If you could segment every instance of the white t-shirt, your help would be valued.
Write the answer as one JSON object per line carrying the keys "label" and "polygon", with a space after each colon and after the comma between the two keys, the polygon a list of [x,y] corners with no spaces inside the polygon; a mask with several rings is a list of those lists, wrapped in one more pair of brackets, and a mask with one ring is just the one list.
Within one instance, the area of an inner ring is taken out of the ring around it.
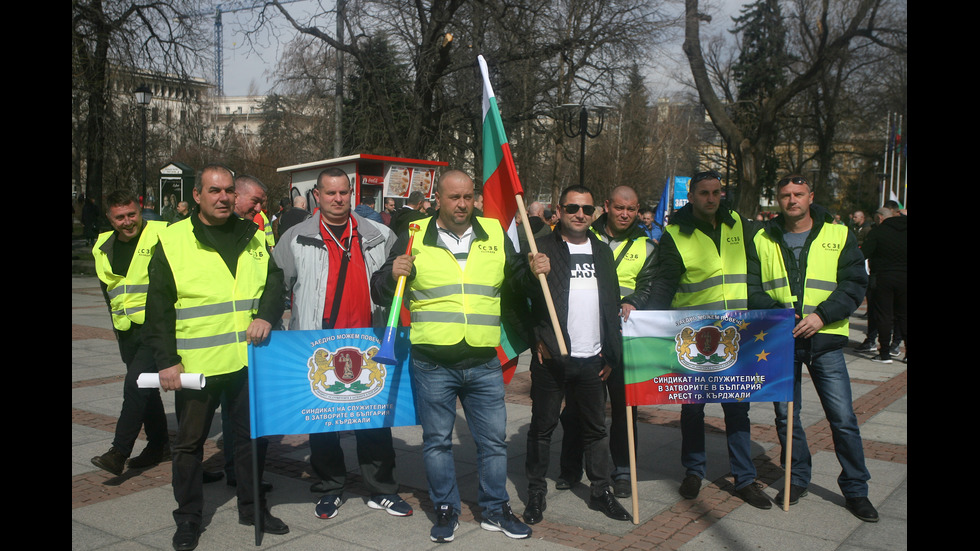
{"label": "white t-shirt", "polygon": [[587,240],[584,244],[578,245],[567,242],[570,254],[570,272],[568,307],[566,326],[569,334],[571,345],[570,356],[580,358],[586,358],[598,355],[601,351],[599,296],[591,241]]}

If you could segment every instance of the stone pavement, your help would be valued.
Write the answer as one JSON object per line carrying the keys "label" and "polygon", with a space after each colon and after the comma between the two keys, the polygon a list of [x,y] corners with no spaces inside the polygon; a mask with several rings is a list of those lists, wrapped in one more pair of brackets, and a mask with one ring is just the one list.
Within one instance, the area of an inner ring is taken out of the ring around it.
{"label": "stone pavement", "polygon": [[[309,492],[311,481],[306,436],[271,437],[265,478],[276,487],[268,496],[273,513],[288,523],[292,531],[286,536],[264,535],[262,548],[404,550],[446,548],[487,550],[498,544],[513,549],[635,549],[734,550],[793,548],[802,550],[859,549],[899,551],[907,548],[907,364],[878,365],[848,349],[846,355],[870,473],[870,497],[882,516],[879,524],[862,523],[845,510],[836,481],[839,470],[829,429],[808,376],[804,379],[802,413],[813,457],[813,477],[808,496],[788,511],[754,509],[732,494],[721,407],[713,404],[706,409],[708,467],[707,482],[697,500],[684,500],[676,493],[685,472],[680,464],[680,406],[640,407],[638,431],[639,524],[612,521],[587,508],[588,486],[583,483],[568,491],[549,490],[545,521],[533,527],[532,539],[514,540],[480,529],[477,513],[475,451],[461,412],[456,427],[455,452],[464,510],[454,543],[440,545],[428,541],[433,512],[427,493],[421,454],[420,427],[393,428],[402,496],[416,508],[414,517],[396,518],[366,507],[367,494],[356,473],[354,437],[349,432],[341,438],[354,479],[337,518],[322,521],[312,514],[318,496]],[[170,463],[116,477],[94,467],[88,459],[108,450],[121,404],[124,371],[96,277],[72,275],[72,549],[171,549],[174,501],[170,481]],[[527,495],[523,463],[530,415],[529,375],[525,358],[507,392],[509,451],[508,486],[515,512],[521,514]],[[222,482],[206,485],[205,528],[199,550],[254,549],[253,529],[238,525],[234,490]],[[783,481],[771,406],[762,402],[751,407],[753,455],[765,493],[773,498]],[[221,430],[218,416],[205,450],[206,468],[219,471],[222,461],[218,443]],[[176,428],[172,393],[163,397],[172,432]],[[858,341],[866,322],[853,317],[851,338]],[[553,445],[552,476],[557,476],[558,445]],[[146,444],[139,440],[134,455]]]}

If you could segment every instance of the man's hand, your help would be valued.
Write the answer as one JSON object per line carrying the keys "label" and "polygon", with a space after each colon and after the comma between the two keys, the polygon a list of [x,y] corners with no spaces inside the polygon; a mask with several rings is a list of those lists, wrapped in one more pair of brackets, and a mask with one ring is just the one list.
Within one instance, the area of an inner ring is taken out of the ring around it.
{"label": "man's hand", "polygon": [[401,255],[396,257],[392,265],[392,279],[397,282],[398,278],[402,276],[409,277],[411,276],[415,256],[409,255]]}
{"label": "man's hand", "polygon": [[602,369],[599,373],[600,378],[602,381],[606,381],[610,375],[612,371],[611,367],[607,365],[604,365]]}
{"label": "man's hand", "polygon": [[174,391],[181,390],[182,387],[180,379],[180,375],[184,372],[183,364],[178,364],[160,371],[159,374],[161,388],[165,391]]}
{"label": "man's hand", "polygon": [[251,322],[246,331],[246,341],[254,345],[262,344],[268,337],[271,330],[271,324],[264,320],[257,318]]}
{"label": "man's hand", "polygon": [[543,274],[546,275],[550,272],[550,259],[543,253],[538,253],[535,255],[528,252],[528,260],[532,273],[536,276]]}
{"label": "man's hand", "polygon": [[543,359],[550,359],[551,357],[549,352],[543,341],[539,341],[536,346],[536,352],[538,361],[543,365]]}
{"label": "man's hand", "polygon": [[620,315],[625,323],[628,319],[630,313],[636,309],[632,304],[628,303],[622,303],[621,306]]}
{"label": "man's hand", "polygon": [[793,331],[794,338],[810,338],[820,330],[824,325],[824,323],[817,313],[811,313],[804,317],[796,326]]}

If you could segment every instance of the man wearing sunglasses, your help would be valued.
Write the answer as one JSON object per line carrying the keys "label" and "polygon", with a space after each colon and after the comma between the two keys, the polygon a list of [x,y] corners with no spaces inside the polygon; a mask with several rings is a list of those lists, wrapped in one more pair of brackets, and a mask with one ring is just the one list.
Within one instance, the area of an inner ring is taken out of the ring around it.
{"label": "man wearing sunglasses", "polygon": [[524,514],[525,523],[534,524],[541,521],[545,510],[551,437],[557,425],[563,398],[578,414],[586,474],[592,483],[589,507],[615,520],[631,520],[631,516],[618,502],[610,489],[612,465],[605,425],[605,389],[603,383],[613,370],[621,370],[622,347],[618,315],[620,298],[612,250],[590,230],[595,207],[592,194],[587,187],[573,186],[563,192],[560,199],[561,218],[553,233],[537,240],[539,251],[549,258],[551,266],[547,279],[568,356],[562,357],[543,294],[540,288],[530,293],[535,326],[536,353],[532,355],[531,370],[532,417],[527,439],[526,467],[529,499]]}
{"label": "man wearing sunglasses", "polygon": [[[722,203],[721,176],[715,171],[700,172],[692,178],[688,192],[688,203],[673,216],[662,237],[655,262],[647,308],[655,310],[673,309],[694,310],[740,310],[748,308],[747,272],[759,270],[752,241],[756,227]],[[736,494],[752,506],[762,509],[771,509],[771,501],[755,483],[756,471],[750,452],[751,442],[748,402],[722,403],[725,419],[730,466],[735,479]],[[687,473],[678,491],[685,499],[693,499],[698,496],[705,473],[706,459],[704,428],[704,404],[683,404],[681,409],[682,463]]]}
{"label": "man wearing sunglasses", "polygon": [[[613,189],[605,202],[605,211],[591,227],[591,231],[612,250],[618,279],[623,317],[628,319],[628,313],[643,303],[634,301],[631,296],[636,287],[646,288],[655,251],[655,243],[649,239],[638,221],[639,203],[638,195],[633,188],[623,185]],[[614,467],[612,475],[615,497],[627,497],[631,495],[624,380],[622,370],[615,370],[606,381],[611,405],[611,425],[609,435],[609,443]],[[563,430],[561,465],[561,472],[555,489],[568,489],[582,477],[582,443],[577,409],[570,403],[560,417]]]}
{"label": "man wearing sunglasses", "polygon": [[[842,347],[848,342],[848,319],[864,299],[868,279],[864,266],[864,256],[858,247],[856,237],[843,226],[833,224],[833,218],[825,209],[813,203],[813,192],[809,182],[801,176],[789,176],[777,182],[777,200],[783,213],[767,223],[755,237],[762,272],[749,278],[752,308],[795,308],[798,321],[793,331],[795,339],[793,443],[792,472],[789,503],[794,504],[808,493],[812,464],[805,433],[800,420],[802,364],[806,364],[831,428],[835,450],[842,469],[838,482],[844,496],[846,509],[864,522],[877,522],[880,516],[867,497],[870,474],[865,464],[862,439],[853,409],[850,382]],[[780,443],[785,446],[788,408],[786,403],[775,403],[776,425]],[[776,501],[781,503],[784,497],[781,491]]]}

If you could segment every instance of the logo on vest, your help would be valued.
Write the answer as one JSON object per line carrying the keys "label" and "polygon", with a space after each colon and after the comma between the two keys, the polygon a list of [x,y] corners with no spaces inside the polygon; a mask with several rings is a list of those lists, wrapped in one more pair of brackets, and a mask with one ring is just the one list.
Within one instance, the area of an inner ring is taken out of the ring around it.
{"label": "logo on vest", "polygon": [[738,245],[741,241],[741,237],[739,236],[731,236],[726,239],[726,240],[728,244],[733,245]]}
{"label": "logo on vest", "polygon": [[821,247],[825,250],[831,252],[841,252],[841,243],[832,243],[826,242],[821,244]]}
{"label": "logo on vest", "polygon": [[136,254],[140,256],[144,256],[147,257],[152,256],[153,250],[152,248],[142,247],[136,249]]}
{"label": "logo on vest", "polygon": [[476,243],[476,247],[480,252],[485,253],[497,253],[499,249],[497,245],[492,245],[480,243]]}
{"label": "logo on vest", "polygon": [[333,355],[323,348],[317,349],[308,361],[308,376],[313,394],[322,400],[330,402],[353,402],[367,399],[379,394],[384,387],[386,374],[384,366],[371,360],[380,349],[372,345],[366,351],[351,347],[338,349]]}
{"label": "logo on vest", "polygon": [[682,366],[692,371],[705,372],[716,372],[724,370],[732,366],[736,363],[738,355],[740,335],[736,327],[732,326],[722,329],[719,324],[702,327],[696,331],[691,326],[686,326],[675,336],[677,359]]}
{"label": "logo on vest", "polygon": [[261,260],[264,256],[265,254],[263,250],[259,248],[255,248],[257,249],[252,249],[248,250],[249,254],[256,260]]}
{"label": "logo on vest", "polygon": [[635,253],[626,253],[628,254],[624,255],[623,260],[627,262],[634,262],[638,260],[639,258],[639,254]]}

